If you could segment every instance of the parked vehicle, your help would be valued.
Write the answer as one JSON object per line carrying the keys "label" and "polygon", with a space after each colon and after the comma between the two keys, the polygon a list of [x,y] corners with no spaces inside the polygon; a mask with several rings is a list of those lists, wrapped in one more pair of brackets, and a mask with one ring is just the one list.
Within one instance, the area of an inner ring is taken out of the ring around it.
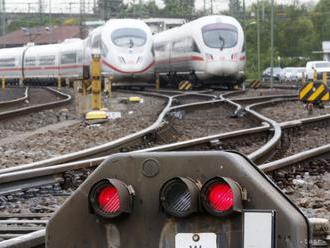
{"label": "parked vehicle", "polygon": [[[271,75],[271,67],[269,67],[263,72],[262,76],[262,80],[265,82],[266,81],[270,81]],[[273,67],[273,76],[274,80],[275,80],[279,81],[280,77],[280,72],[281,74],[282,68],[280,67]]]}
{"label": "parked vehicle", "polygon": [[322,75],[325,71],[328,75],[328,79],[330,76],[330,62],[326,61],[308,61],[306,65],[306,80],[313,80],[315,70],[319,79],[322,78]]}

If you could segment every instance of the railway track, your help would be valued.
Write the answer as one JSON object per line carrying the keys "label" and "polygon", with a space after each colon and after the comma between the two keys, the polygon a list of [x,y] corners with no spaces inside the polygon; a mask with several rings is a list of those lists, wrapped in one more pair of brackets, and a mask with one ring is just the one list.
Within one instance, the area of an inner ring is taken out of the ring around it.
{"label": "railway track", "polygon": [[[65,105],[66,104],[71,101],[71,96],[59,91],[52,88],[47,87],[46,89],[36,88],[27,88],[25,96],[19,99],[12,101],[8,102],[3,106],[4,110],[0,112],[0,120],[6,119],[39,111]],[[48,101],[50,97],[51,101]]]}
{"label": "railway track", "polygon": [[6,108],[6,107],[15,105],[23,103],[24,101],[28,99],[28,88],[6,88],[8,89],[4,89],[0,90],[0,110]]}
{"label": "railway track", "polygon": [[[137,152],[146,151],[196,150],[223,150],[226,146],[226,142],[245,139],[250,140],[246,137],[260,137],[261,142],[258,144],[258,148],[250,153],[249,158],[257,162],[266,160],[273,155],[274,148],[279,146],[283,128],[293,128],[300,125],[299,121],[288,123],[280,124],[260,114],[253,109],[261,104],[259,103],[253,104],[245,108],[246,112],[263,122],[261,126],[248,128],[240,130],[193,139],[155,147],[152,141],[156,131],[162,130],[161,126],[162,120],[167,114],[174,110],[182,108],[182,106],[170,107],[174,97],[169,97],[168,103],[156,122],[150,127],[140,133],[127,137],[125,137],[111,144],[107,144],[107,148],[102,147],[100,153],[91,150],[78,153],[74,156],[58,158],[44,161],[11,169],[0,170],[0,182],[2,190],[0,195],[7,196],[13,189],[17,189],[14,194],[19,197],[21,191],[27,191],[32,189],[37,195],[43,188],[48,189],[50,193],[61,192],[61,197],[65,199],[74,189],[108,156],[99,157],[100,155],[124,151],[133,151]],[[205,105],[208,101],[201,103],[195,103],[191,96],[186,96],[188,103],[184,102],[183,108],[194,106],[200,104]],[[236,111],[240,110],[240,106],[227,99],[223,98],[212,102],[225,102],[236,106]],[[327,121],[328,116],[315,119],[310,119],[303,121],[309,123]],[[44,234],[42,230],[31,235],[33,241]],[[96,156],[96,158],[81,160],[89,156]],[[49,207],[47,211],[52,212],[52,207]],[[249,146],[248,142],[245,146]]]}

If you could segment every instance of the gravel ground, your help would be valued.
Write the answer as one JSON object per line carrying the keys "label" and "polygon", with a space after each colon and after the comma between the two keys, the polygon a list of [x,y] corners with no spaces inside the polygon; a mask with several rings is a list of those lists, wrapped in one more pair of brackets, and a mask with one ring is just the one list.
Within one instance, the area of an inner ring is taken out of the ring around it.
{"label": "gravel ground", "polygon": [[249,155],[251,153],[255,151],[266,143],[270,137],[268,137],[267,133],[262,133],[260,134],[255,134],[251,136],[247,136],[239,138],[234,138],[210,142],[210,144],[198,145],[195,146],[197,147],[188,148],[188,150],[199,151],[219,150],[236,151],[237,151],[245,155]]}
{"label": "gravel ground", "polygon": [[144,103],[132,104],[127,104],[121,103],[122,99],[133,95],[124,93],[113,93],[113,99],[109,108],[112,111],[120,111],[122,114],[122,118],[110,121],[106,123],[97,125],[87,126],[80,123],[64,127],[60,129],[48,130],[42,133],[36,133],[23,141],[2,145],[0,147],[0,152],[2,155],[0,159],[0,168],[9,167],[17,165],[24,164],[81,150],[105,143],[138,131],[147,127],[155,121],[165,104],[165,100],[161,98],[140,96],[144,99]]}
{"label": "gravel ground", "polygon": [[330,107],[328,108],[324,108],[320,109],[315,107],[312,112],[308,112],[303,103],[299,101],[288,101],[280,103],[275,103],[274,105],[258,109],[258,112],[278,122],[282,122],[299,119],[304,118],[309,118],[315,116],[323,115],[326,114],[330,114]]}
{"label": "gravel ground", "polygon": [[204,101],[208,101],[212,100],[212,97],[207,97],[197,96],[191,95],[193,96],[189,96],[179,97],[175,98],[176,102],[176,105],[180,105],[192,103]]}
{"label": "gravel ground", "polygon": [[232,98],[248,97],[267,96],[275,95],[294,94],[298,94],[297,91],[298,90],[286,89],[248,89],[245,93],[241,93],[231,97]]}
{"label": "gravel ground", "polygon": [[76,172],[70,171],[66,172],[63,176],[63,181],[53,184],[47,185],[40,187],[34,187],[17,192],[6,195],[0,196],[0,213],[51,213],[55,212],[85,179],[91,174],[92,170],[88,169],[84,169]]}
{"label": "gravel ground", "polygon": [[277,172],[273,178],[274,180],[288,197],[299,206],[308,217],[326,218],[330,220],[330,160],[315,160],[306,164],[295,166],[285,171],[284,170]]}
{"label": "gravel ground", "polygon": [[237,151],[247,156],[261,147],[266,144],[271,137],[269,137],[265,134],[260,134],[262,135],[256,134],[258,135],[253,135],[253,137],[249,136],[249,137],[238,140],[237,139],[231,140],[226,141],[228,142],[224,142],[224,150],[230,150]]}
{"label": "gravel ground", "polygon": [[[76,120],[80,117],[76,114],[76,110],[73,97],[73,100],[68,104],[64,106],[51,109],[45,110],[40,111],[23,115],[13,118],[1,120],[0,125],[0,145],[1,143],[1,139],[8,137],[12,137],[36,130],[45,126],[54,124],[59,123],[65,120]],[[68,89],[62,89],[63,92],[73,95],[72,90]],[[51,94],[53,100],[56,100],[52,94],[45,90],[41,91],[49,93],[45,96],[49,96],[48,94]]]}
{"label": "gravel ground", "polygon": [[[160,136],[166,136],[163,140],[168,143],[187,140],[231,131],[249,128],[258,125],[258,123],[246,117],[233,118],[232,116],[236,108],[221,103],[211,106],[202,106],[194,110],[182,110],[171,113],[171,118],[168,119],[169,123],[165,129],[165,134],[160,133]],[[165,142],[160,141],[160,145]]]}
{"label": "gravel ground", "polygon": [[0,88],[0,103],[4,101],[6,101],[13,100],[19,98],[24,97],[25,89],[26,88],[8,88],[4,89]]}
{"label": "gravel ground", "polygon": [[[302,210],[308,217],[312,217],[325,218],[330,220],[330,173],[327,173],[323,175],[313,176],[309,176],[307,180],[305,175],[305,178],[294,186],[294,193],[289,194],[289,198],[291,198]],[[290,193],[289,188],[285,193]]]}
{"label": "gravel ground", "polygon": [[289,135],[285,134],[282,144],[282,148],[271,160],[276,160],[282,158],[293,155],[297,153],[312,149],[320,146],[325,145],[330,143],[330,126],[322,128],[318,127],[301,128],[294,133]]}

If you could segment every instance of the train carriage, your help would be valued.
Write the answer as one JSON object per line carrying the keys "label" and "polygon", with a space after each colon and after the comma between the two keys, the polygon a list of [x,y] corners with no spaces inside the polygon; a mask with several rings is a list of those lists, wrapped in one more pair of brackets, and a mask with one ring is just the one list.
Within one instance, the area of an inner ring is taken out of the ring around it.
{"label": "train carriage", "polygon": [[141,80],[146,81],[153,78],[154,55],[152,49],[152,35],[149,27],[143,22],[139,20],[127,19],[114,19],[109,21],[104,25],[92,31],[85,40],[77,39],[69,39],[59,44],[39,45],[30,45],[18,48],[0,49],[0,77],[19,79],[23,79],[27,82],[46,84],[56,81],[58,77],[65,78],[76,78],[80,79],[87,75],[85,68],[91,64],[92,52],[98,50],[101,52],[102,65],[102,72],[103,76],[108,77],[112,76],[115,81]]}
{"label": "train carriage", "polygon": [[94,35],[99,38],[94,38],[92,46],[94,49],[94,44],[98,44],[101,46],[102,56],[102,73],[106,76],[113,76],[115,80],[127,81],[132,80],[150,80],[153,76],[154,58],[152,48],[152,34],[150,28],[145,23],[140,20],[126,19],[125,20],[119,19],[114,19],[107,22],[103,28],[102,32]]}
{"label": "train carriage", "polygon": [[22,47],[18,48],[10,48],[0,49],[0,77],[3,78],[15,79],[19,79],[23,77],[22,72],[22,55],[26,48],[25,47]]}
{"label": "train carriage", "polygon": [[233,85],[242,83],[244,79],[245,53],[244,38],[244,34],[241,26],[237,20],[228,16],[206,16],[198,19],[175,28],[154,35],[154,43],[156,64],[155,69],[156,73],[168,76],[171,81],[177,81],[186,76],[186,78],[200,82],[206,83],[210,82],[220,84]]}
{"label": "train carriage", "polygon": [[24,78],[28,78],[31,79],[36,78],[43,79],[56,78],[59,74],[59,64],[60,48],[60,44],[52,44],[50,45],[34,46],[28,47],[23,55],[23,74]]}
{"label": "train carriage", "polygon": [[67,40],[61,44],[60,54],[59,67],[59,76],[63,78],[83,78],[84,55],[85,57],[84,41],[80,39],[69,39],[71,40]]}

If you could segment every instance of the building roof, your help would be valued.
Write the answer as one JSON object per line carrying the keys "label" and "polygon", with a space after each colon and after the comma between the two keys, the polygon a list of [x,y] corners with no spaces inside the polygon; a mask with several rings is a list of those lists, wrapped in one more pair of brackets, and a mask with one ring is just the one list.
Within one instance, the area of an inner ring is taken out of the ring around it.
{"label": "building roof", "polygon": [[22,28],[13,32],[12,32],[0,37],[0,47],[11,47],[22,46],[28,43],[42,44],[57,43],[61,42],[69,38],[76,38],[80,37],[80,27],[75,25],[70,26],[55,26],[50,28],[44,27],[26,28]]}

